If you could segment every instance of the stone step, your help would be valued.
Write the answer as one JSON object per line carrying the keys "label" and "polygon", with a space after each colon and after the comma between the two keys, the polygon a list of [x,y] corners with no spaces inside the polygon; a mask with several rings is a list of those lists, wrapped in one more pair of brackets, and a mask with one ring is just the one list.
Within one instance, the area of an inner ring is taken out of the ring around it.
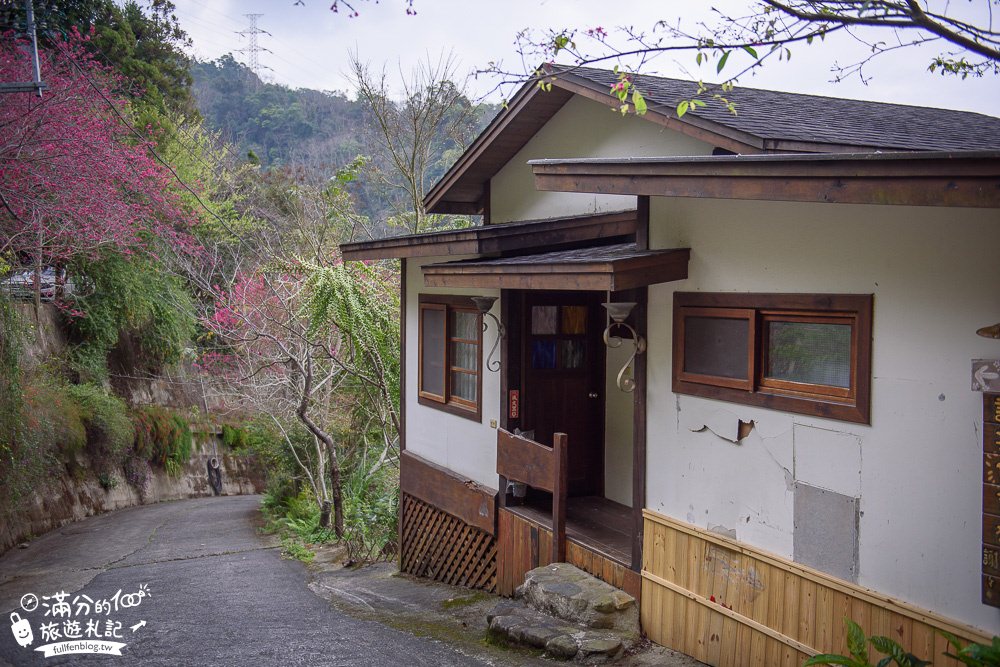
{"label": "stone step", "polygon": [[487,617],[490,635],[496,639],[520,645],[524,645],[545,650],[547,656],[558,659],[570,660],[589,665],[605,664],[621,657],[634,643],[634,638],[624,636],[612,630],[591,629],[558,619],[515,601],[502,601]]}
{"label": "stone step", "polygon": [[634,598],[623,591],[567,563],[554,563],[533,569],[526,574],[525,582],[515,591],[515,596],[536,610],[569,622],[590,628],[611,630],[638,638],[640,632],[639,609]]}

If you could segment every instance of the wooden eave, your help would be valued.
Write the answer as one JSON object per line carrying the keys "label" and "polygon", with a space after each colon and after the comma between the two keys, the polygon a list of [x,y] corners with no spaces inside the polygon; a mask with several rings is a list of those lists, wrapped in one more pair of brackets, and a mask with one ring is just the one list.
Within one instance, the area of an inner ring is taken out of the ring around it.
{"label": "wooden eave", "polygon": [[659,158],[553,160],[535,160],[531,162],[537,190],[609,194],[837,203],[988,208],[1000,208],[1000,151],[971,151],[967,152],[928,152],[829,154],[784,154]]}
{"label": "wooden eave", "polygon": [[632,244],[545,253],[523,256],[483,260],[467,260],[422,266],[425,286],[506,289],[572,290],[615,291],[686,279],[690,249],[652,250],[638,250]]}
{"label": "wooden eave", "polygon": [[450,169],[431,189],[424,197],[425,209],[431,213],[481,214],[486,206],[485,198],[488,191],[485,185],[537,132],[572,96],[571,92],[555,87],[546,93],[532,83],[526,83],[508,104],[483,131]]}
{"label": "wooden eave", "polygon": [[403,236],[341,245],[342,258],[346,261],[412,257],[459,255],[478,255],[573,244],[622,237],[634,237],[637,225],[637,215],[635,210],[595,215],[499,224],[464,229]]}
{"label": "wooden eave", "polygon": [[[542,91],[534,80],[524,84],[508,105],[487,127],[449,170],[424,197],[424,206],[428,212],[446,214],[482,214],[486,207],[487,184],[565,104],[575,94],[608,105],[617,104],[617,100],[601,85],[568,71],[544,80],[552,86],[550,90]],[[786,150],[779,141],[769,140],[690,114],[678,119],[673,108],[652,108],[641,118],[719,147],[739,153],[758,153],[768,150]],[[816,151],[825,150],[822,144],[816,144]]]}

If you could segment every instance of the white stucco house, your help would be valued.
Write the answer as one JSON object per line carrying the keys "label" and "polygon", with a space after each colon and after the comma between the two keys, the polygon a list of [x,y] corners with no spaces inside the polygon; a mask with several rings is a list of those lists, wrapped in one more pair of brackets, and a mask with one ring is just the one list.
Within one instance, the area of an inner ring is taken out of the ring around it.
{"label": "white stucco house", "polygon": [[[402,259],[403,451],[401,466],[401,567],[404,571],[510,595],[528,569],[560,557],[640,597],[643,630],[654,640],[714,665],[797,664],[815,652],[844,652],[844,616],[944,665],[942,629],[978,641],[1000,632],[1000,495],[989,468],[1000,449],[991,398],[970,390],[970,360],[1000,357],[1000,341],[975,334],[1000,318],[1000,119],[978,114],[737,88],[738,116],[711,105],[677,118],[675,104],[693,94],[693,83],[643,76],[635,81],[650,105],[644,116],[614,112],[612,72],[579,68],[555,73],[550,92],[528,83],[425,197],[429,212],[482,214],[482,227],[343,245],[344,259]],[[635,303],[616,326],[602,303]],[[561,487],[566,489],[565,535],[557,518]],[[565,434],[566,463],[557,456],[556,433]]]}

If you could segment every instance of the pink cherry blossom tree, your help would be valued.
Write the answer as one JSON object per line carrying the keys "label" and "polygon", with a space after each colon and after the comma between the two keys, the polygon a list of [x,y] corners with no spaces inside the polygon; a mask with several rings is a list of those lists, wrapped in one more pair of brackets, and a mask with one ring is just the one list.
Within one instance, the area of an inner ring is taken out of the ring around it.
{"label": "pink cherry blossom tree", "polygon": [[[65,40],[55,39],[51,47],[40,52],[45,91],[40,98],[34,93],[5,93],[0,100],[0,257],[41,266],[64,263],[76,257],[92,258],[108,249],[127,254],[142,251],[190,252],[197,246],[188,231],[194,219],[181,201],[169,170],[154,158],[155,145],[128,124],[128,103],[115,93],[116,73],[95,61],[84,49],[88,37],[75,33]],[[25,44],[9,33],[0,36],[0,81],[9,82],[30,79],[30,64]]]}

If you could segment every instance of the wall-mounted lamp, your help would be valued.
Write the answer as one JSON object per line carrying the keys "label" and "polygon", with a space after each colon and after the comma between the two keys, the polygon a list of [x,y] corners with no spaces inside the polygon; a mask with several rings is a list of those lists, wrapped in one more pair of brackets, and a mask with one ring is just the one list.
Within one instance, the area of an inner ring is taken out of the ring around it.
{"label": "wall-mounted lamp", "polygon": [[501,339],[505,337],[505,328],[498,318],[490,312],[493,305],[499,297],[491,296],[470,297],[483,317],[483,328],[484,334],[488,329],[487,316],[493,319],[496,324],[498,333],[493,346],[490,351],[485,365],[488,370],[495,372],[499,371],[501,364],[499,359],[493,361],[493,356],[497,349]]}
{"label": "wall-mounted lamp", "polygon": [[1000,339],[1000,323],[989,326],[983,327],[977,330],[977,335],[988,338]]}
{"label": "wall-mounted lamp", "polygon": [[630,332],[634,345],[634,349],[628,360],[618,373],[616,383],[620,390],[629,393],[634,391],[636,385],[634,379],[626,374],[632,366],[637,355],[644,353],[646,346],[646,341],[634,328],[625,322],[629,315],[636,305],[636,302],[623,302],[611,303],[602,303],[612,320],[603,333],[604,344],[609,348],[619,348],[624,340],[620,337],[611,333],[614,328],[621,327]]}

